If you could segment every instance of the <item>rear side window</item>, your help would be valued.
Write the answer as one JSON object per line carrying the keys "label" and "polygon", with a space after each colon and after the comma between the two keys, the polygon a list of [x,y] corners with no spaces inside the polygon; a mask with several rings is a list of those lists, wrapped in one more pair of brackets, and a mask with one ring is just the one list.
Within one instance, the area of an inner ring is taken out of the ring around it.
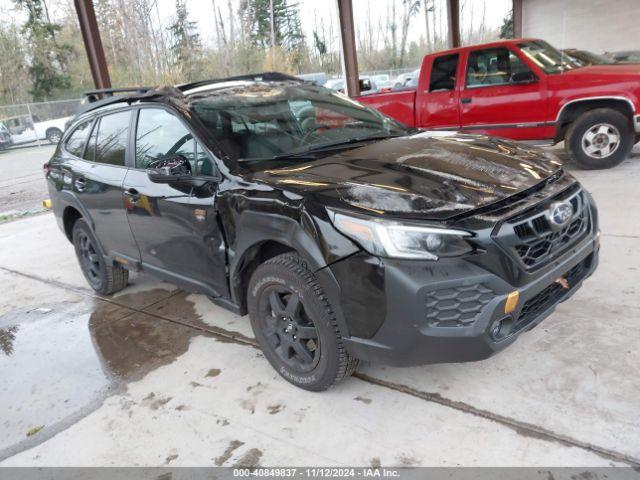
{"label": "rear side window", "polygon": [[500,47],[474,51],[469,54],[466,76],[466,83],[468,87],[503,85],[508,84],[512,74],[526,72],[531,70],[516,55],[506,48]]}
{"label": "rear side window", "polygon": [[88,120],[78,125],[68,138],[65,145],[66,150],[71,154],[77,157],[82,157],[86,141],[88,137],[90,132],[90,128],[92,124],[93,120]]}
{"label": "rear side window", "polygon": [[453,54],[439,57],[434,60],[431,74],[429,90],[430,92],[437,91],[449,91],[454,89],[455,87],[459,55],[457,54]]}
{"label": "rear side window", "polygon": [[124,166],[127,146],[129,127],[130,111],[125,111],[107,115],[101,117],[97,126],[97,132],[95,148],[95,162],[113,165]]}

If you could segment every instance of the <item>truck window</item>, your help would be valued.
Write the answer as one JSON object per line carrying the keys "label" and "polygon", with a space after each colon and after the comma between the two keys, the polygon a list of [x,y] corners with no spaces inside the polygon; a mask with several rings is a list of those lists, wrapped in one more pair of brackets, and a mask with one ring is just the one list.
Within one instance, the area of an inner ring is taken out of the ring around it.
{"label": "truck window", "polygon": [[449,91],[454,89],[459,56],[458,54],[453,54],[439,57],[434,60],[430,80],[429,92],[440,91]]}
{"label": "truck window", "polygon": [[506,48],[500,47],[473,51],[469,53],[466,75],[466,87],[472,87],[491,86],[508,84],[512,74],[530,71],[530,69],[521,61],[519,57]]}

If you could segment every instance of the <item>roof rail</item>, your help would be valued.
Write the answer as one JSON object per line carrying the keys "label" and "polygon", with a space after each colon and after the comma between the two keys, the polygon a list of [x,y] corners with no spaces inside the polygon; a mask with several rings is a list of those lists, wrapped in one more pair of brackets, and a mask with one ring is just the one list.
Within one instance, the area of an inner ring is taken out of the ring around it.
{"label": "roof rail", "polygon": [[217,79],[212,79],[176,85],[177,90],[183,91],[202,86],[231,81],[240,81],[244,80],[253,81],[296,81],[302,83],[306,80],[287,74],[278,72],[264,72],[262,73],[258,73],[241,75]]}
{"label": "roof rail", "polygon": [[[94,90],[83,93],[83,98],[75,114],[77,116],[92,110],[114,103],[125,102],[155,95],[159,90],[154,87],[129,87],[127,88],[111,88]],[[126,95],[113,95],[117,93],[123,93]]]}
{"label": "roof rail", "polygon": [[100,100],[100,97],[113,97],[114,93],[125,93],[134,92],[140,94],[146,93],[156,87],[126,87],[124,88],[107,88],[84,92],[83,95],[87,100],[90,103]]}

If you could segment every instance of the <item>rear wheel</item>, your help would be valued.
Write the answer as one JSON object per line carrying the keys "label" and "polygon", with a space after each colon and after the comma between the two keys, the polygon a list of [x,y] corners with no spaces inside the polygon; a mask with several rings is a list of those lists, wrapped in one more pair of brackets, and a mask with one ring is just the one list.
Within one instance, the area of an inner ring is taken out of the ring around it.
{"label": "rear wheel", "polygon": [[75,250],[81,269],[85,277],[92,289],[101,294],[108,295],[119,291],[126,287],[128,280],[129,271],[116,264],[108,264],[101,253],[93,233],[87,224],[81,217],[74,223],[72,231],[72,237]]}
{"label": "rear wheel", "polygon": [[325,390],[354,372],[358,361],[346,352],[333,310],[321,286],[302,258],[294,253],[286,253],[273,258],[258,267],[250,280],[248,292],[248,307],[253,331],[268,361],[284,379],[301,388],[313,391]]}
{"label": "rear wheel", "polygon": [[629,120],[621,112],[606,108],[599,108],[584,113],[570,125],[565,138],[565,148],[568,154],[574,158],[580,167],[587,169],[601,169],[610,168],[619,164],[629,155],[634,142],[634,134],[631,129]]}

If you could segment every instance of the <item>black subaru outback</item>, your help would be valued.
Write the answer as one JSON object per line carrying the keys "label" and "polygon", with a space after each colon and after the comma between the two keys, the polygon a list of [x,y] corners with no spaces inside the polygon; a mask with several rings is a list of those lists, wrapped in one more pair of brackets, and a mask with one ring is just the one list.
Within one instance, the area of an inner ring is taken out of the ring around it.
{"label": "black subaru outback", "polygon": [[126,288],[129,270],[144,270],[190,291],[204,293],[216,303],[241,315],[248,313],[256,337],[270,363],[289,382],[309,390],[324,390],[353,372],[359,360],[398,365],[481,360],[502,349],[546,318],[558,303],[570,297],[597,266],[599,245],[596,208],[590,194],[547,153],[490,137],[415,131],[338,93],[281,74],[271,73],[163,88],[93,92],[67,130],[45,170],[54,210],[60,227],[74,245],[83,273],[93,289],[104,295]]}

